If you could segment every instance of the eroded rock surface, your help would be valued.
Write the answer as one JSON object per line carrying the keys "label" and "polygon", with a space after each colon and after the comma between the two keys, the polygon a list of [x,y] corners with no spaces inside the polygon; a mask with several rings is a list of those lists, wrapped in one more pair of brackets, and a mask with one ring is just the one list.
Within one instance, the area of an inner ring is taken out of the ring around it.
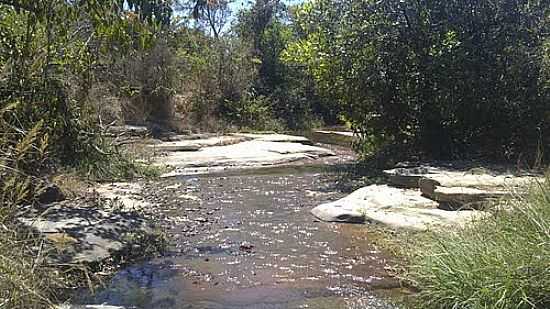
{"label": "eroded rock surface", "polygon": [[215,137],[210,137],[198,139],[187,139],[176,141],[162,142],[158,144],[149,145],[148,147],[156,151],[163,152],[195,151],[199,150],[206,147],[218,146],[231,145],[249,140],[251,139],[243,136],[213,136]]}
{"label": "eroded rock surface", "polygon": [[483,168],[466,170],[453,170],[448,167],[420,166],[409,168],[397,168],[384,171],[391,185],[396,187],[382,186],[371,186],[360,189],[338,201],[321,205],[313,209],[312,213],[317,217],[325,221],[348,222],[378,222],[392,227],[419,230],[424,230],[434,226],[461,226],[478,218],[484,217],[487,213],[480,211],[465,211],[469,209],[481,209],[490,201],[494,201],[502,198],[524,193],[530,184],[543,179],[532,176],[516,176],[509,174],[500,174]]}
{"label": "eroded rock surface", "polygon": [[376,222],[385,224],[393,227],[417,230],[425,230],[431,226],[451,224],[463,224],[475,216],[474,212],[451,212],[439,209],[436,201],[423,197],[418,190],[405,189],[392,187],[385,185],[373,185],[359,189],[337,201],[320,205],[312,210],[312,214],[324,221],[357,223],[366,222]]}
{"label": "eroded rock surface", "polygon": [[74,264],[85,262],[100,262],[119,252],[131,243],[130,238],[140,233],[151,233],[149,226],[144,218],[133,212],[119,212],[102,210],[95,207],[86,207],[70,205],[71,200],[45,208],[27,208],[19,218],[20,222],[42,234],[56,249],[58,253],[52,258],[54,262]]}
{"label": "eroded rock surface", "polygon": [[119,208],[129,211],[137,210],[152,209],[153,203],[143,198],[141,193],[142,189],[142,185],[138,183],[122,182],[110,183],[102,184],[91,190],[92,192],[98,194],[102,199],[107,199],[109,203],[113,204]]}
{"label": "eroded rock surface", "polygon": [[438,174],[443,173],[449,171],[438,167],[426,166],[418,166],[420,167],[404,168],[396,168],[382,171],[387,178],[390,184],[397,187],[414,188],[419,188],[419,181],[421,178],[431,174]]}
{"label": "eroded rock surface", "polygon": [[309,145],[313,144],[308,138],[301,136],[281,134],[270,134],[248,133],[236,133],[232,136],[247,138],[251,140],[255,140],[265,142],[278,142],[293,143],[297,143]]}
{"label": "eroded rock surface", "polygon": [[163,157],[158,158],[157,164],[173,167],[175,170],[164,175],[165,177],[189,174],[204,173],[214,170],[227,169],[244,169],[252,167],[271,166],[284,164],[301,160],[315,159],[335,155],[332,151],[324,148],[292,142],[268,142],[256,140],[252,140],[231,145],[221,146],[207,147],[195,152],[172,152]]}

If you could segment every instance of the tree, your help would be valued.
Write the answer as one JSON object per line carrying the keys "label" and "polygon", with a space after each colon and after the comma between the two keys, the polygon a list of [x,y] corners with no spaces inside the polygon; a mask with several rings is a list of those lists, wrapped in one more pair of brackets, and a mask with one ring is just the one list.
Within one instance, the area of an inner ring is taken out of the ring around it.
{"label": "tree", "polygon": [[319,91],[341,103],[344,109],[344,116],[365,137],[379,144],[407,145],[405,149],[413,149],[437,158],[486,157],[500,160],[518,158],[529,153],[532,157],[539,145],[550,145],[546,134],[540,134],[550,129],[546,117],[550,99],[544,73],[544,43],[549,24],[544,21],[550,9],[544,1],[415,1],[344,1],[320,0],[305,3],[297,13],[304,38],[287,49],[287,58],[307,67],[316,80]]}

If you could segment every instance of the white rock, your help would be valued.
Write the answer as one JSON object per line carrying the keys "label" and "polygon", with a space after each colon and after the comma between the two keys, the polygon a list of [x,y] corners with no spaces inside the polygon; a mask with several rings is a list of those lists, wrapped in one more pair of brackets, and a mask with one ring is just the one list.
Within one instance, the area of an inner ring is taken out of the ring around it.
{"label": "white rock", "polygon": [[118,182],[120,183],[114,183],[102,184],[90,190],[94,192],[103,198],[110,199],[115,203],[118,203],[125,210],[136,210],[150,208],[154,204],[141,198],[140,193],[143,188],[139,183]]}
{"label": "white rock", "polygon": [[393,228],[400,229],[424,231],[426,230],[444,227],[462,227],[471,222],[477,219],[482,219],[486,214],[485,212],[472,210],[473,211],[450,211],[439,209],[428,209],[409,207],[391,207],[393,208],[374,210],[369,209],[365,210],[365,217],[371,222],[380,223]]}
{"label": "white rock", "polygon": [[307,138],[302,136],[289,135],[283,134],[269,134],[247,133],[236,133],[232,136],[244,137],[250,139],[258,141],[269,142],[277,142],[298,143],[310,145],[313,143]]}
{"label": "white rock", "polygon": [[368,219],[369,212],[398,207],[411,207],[423,209],[432,209],[437,207],[438,203],[432,200],[422,197],[420,193],[416,190],[403,189],[390,187],[386,185],[372,185],[360,189],[341,199],[336,201],[318,206],[311,211],[313,215],[324,221],[339,222],[362,222]]}
{"label": "white rock", "polygon": [[196,152],[176,152],[170,153],[166,156],[158,158],[156,164],[174,167],[176,168],[173,172],[163,175],[165,177],[188,174],[193,174],[197,172],[206,172],[210,170],[214,167],[229,168],[240,168],[268,166],[292,162],[300,160],[311,159],[335,155],[332,151],[324,148],[296,143],[278,142],[265,142],[254,140],[231,145],[208,147]]}
{"label": "white rock", "polygon": [[99,305],[100,304],[94,305],[82,305],[66,304],[62,304],[64,305],[59,305],[54,308],[63,309],[125,309],[125,307],[108,305],[103,304]]}
{"label": "white rock", "polygon": [[165,152],[193,151],[197,151],[204,147],[221,146],[234,144],[249,140],[250,139],[242,136],[218,136],[216,137],[212,137],[201,139],[192,139],[177,141],[168,142],[164,142],[157,144],[152,145],[148,145],[148,147],[156,151]]}
{"label": "white rock", "polygon": [[43,234],[57,246],[63,249],[63,254],[55,256],[56,262],[70,263],[97,262],[103,261],[115,253],[123,249],[128,243],[126,235],[137,232],[144,233],[149,233],[150,229],[145,219],[133,213],[113,213],[94,208],[86,208],[60,204],[50,207],[45,211],[30,208],[19,216],[19,221]]}

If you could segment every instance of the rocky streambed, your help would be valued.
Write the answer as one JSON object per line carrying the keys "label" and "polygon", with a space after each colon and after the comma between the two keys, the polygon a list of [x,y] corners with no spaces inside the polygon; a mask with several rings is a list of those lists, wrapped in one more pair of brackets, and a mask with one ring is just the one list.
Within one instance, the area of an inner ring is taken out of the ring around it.
{"label": "rocky streambed", "polygon": [[[75,298],[69,308],[176,308],[393,308],[386,296],[402,292],[398,280],[390,275],[395,263],[377,244],[377,236],[363,223],[377,223],[394,229],[423,230],[449,226],[454,230],[488,214],[479,206],[512,193],[522,193],[527,185],[539,178],[530,176],[520,177],[505,173],[491,173],[452,166],[411,166],[385,171],[387,183],[363,187],[348,195],[335,185],[341,180],[340,168],[354,161],[355,157],[349,147],[316,144],[304,137],[278,134],[233,134],[220,136],[171,136],[168,140],[151,142],[145,147],[154,153],[154,164],[171,168],[160,180],[104,184],[92,190],[97,196],[117,204],[122,214],[114,213],[112,218],[100,211],[89,209],[51,217],[63,223],[53,228],[47,219],[30,222],[38,229],[50,228],[46,232],[70,237],[71,241],[89,246],[86,252],[99,253],[91,256],[101,259],[119,249],[137,245],[122,237],[135,229],[147,234],[149,229],[143,221],[124,215],[136,210],[156,220],[168,236],[167,252],[160,257],[151,258],[123,269],[93,295],[85,292]],[[336,134],[339,145],[349,145],[351,134],[319,132],[325,142],[328,137]],[[80,218],[81,213],[93,219]]]}
{"label": "rocky streambed", "polygon": [[156,208],[171,242],[165,256],[134,265],[119,272],[102,292],[80,299],[81,303],[143,308],[394,308],[382,297],[399,289],[399,283],[386,272],[393,267],[392,260],[376,244],[377,236],[368,232],[360,225],[326,223],[315,219],[309,212],[315,205],[344,196],[334,185],[339,176],[313,169],[307,170],[286,170],[284,174],[259,172],[253,175],[229,176],[193,176],[142,184],[141,193],[145,199],[159,202]]}

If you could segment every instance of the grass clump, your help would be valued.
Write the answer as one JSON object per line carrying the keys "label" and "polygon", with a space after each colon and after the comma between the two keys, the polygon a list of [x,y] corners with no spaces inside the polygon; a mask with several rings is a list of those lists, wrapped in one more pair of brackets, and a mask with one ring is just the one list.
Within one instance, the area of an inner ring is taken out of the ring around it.
{"label": "grass clump", "polygon": [[456,233],[443,234],[442,232],[431,234],[415,249],[410,261],[409,278],[420,291],[413,300],[413,306],[420,308],[498,308],[502,309],[515,308],[550,308],[550,180],[547,176],[546,181],[534,185],[529,195],[519,200],[509,201],[494,215]]}
{"label": "grass clump", "polygon": [[41,247],[40,241],[35,238],[24,238],[9,226],[2,223],[0,237],[0,308],[43,308],[52,307],[55,300],[54,295],[54,291],[65,287],[63,275],[55,268],[47,266],[43,255],[32,248]]}

